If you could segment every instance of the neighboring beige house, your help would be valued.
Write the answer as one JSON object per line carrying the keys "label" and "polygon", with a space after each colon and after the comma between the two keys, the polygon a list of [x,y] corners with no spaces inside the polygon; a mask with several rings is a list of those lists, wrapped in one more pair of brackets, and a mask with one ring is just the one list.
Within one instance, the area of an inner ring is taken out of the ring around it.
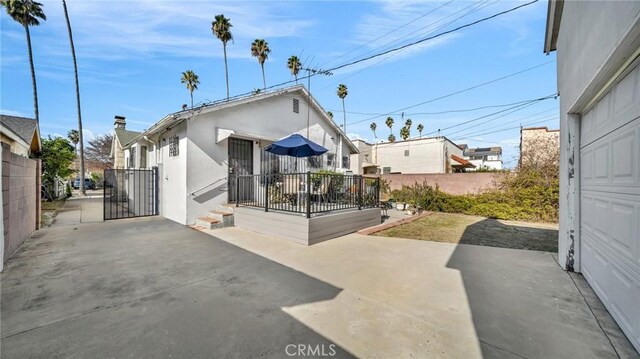
{"label": "neighboring beige house", "polygon": [[538,162],[559,161],[560,130],[550,130],[546,127],[534,127],[532,128],[522,128],[520,132],[521,137],[520,142],[520,155],[519,164],[525,164],[528,162]]}
{"label": "neighboring beige house", "polygon": [[114,133],[111,151],[111,156],[113,163],[113,168],[126,168],[130,167],[126,160],[124,149],[128,144],[141,134],[141,132],[132,131],[126,130],[126,121],[125,117],[116,115],[114,123]]}
{"label": "neighboring beige house", "polygon": [[551,0],[548,7],[545,52],[556,51],[558,91],[560,95],[560,202],[558,258],[561,266],[570,271],[581,272],[634,346],[640,351],[640,65],[640,1],[563,1]]}
{"label": "neighboring beige house", "polygon": [[41,146],[41,142],[39,130],[35,119],[14,116],[0,115],[0,141],[8,145],[11,152],[22,156],[29,157],[33,154],[40,152]]}
{"label": "neighboring beige house", "polygon": [[351,156],[351,170],[357,174],[380,173],[384,174],[393,173],[402,173],[415,174],[461,172],[476,167],[468,161],[464,159],[463,150],[456,144],[444,136],[373,144],[360,140],[355,141],[360,153]]}

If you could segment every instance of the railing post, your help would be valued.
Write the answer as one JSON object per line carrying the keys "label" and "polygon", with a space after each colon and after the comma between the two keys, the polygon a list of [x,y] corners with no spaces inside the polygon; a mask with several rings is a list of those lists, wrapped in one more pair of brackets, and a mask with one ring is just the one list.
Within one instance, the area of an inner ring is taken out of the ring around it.
{"label": "railing post", "polygon": [[361,176],[356,176],[356,177],[358,180],[358,210],[361,210],[362,208],[362,192],[363,188],[362,187],[363,177]]}
{"label": "railing post", "polygon": [[239,207],[239,198],[240,196],[239,191],[240,187],[239,180],[239,175],[237,175],[235,176],[236,186],[236,207]]}
{"label": "railing post", "polygon": [[312,189],[311,182],[311,172],[307,170],[306,181],[306,185],[307,189],[306,198],[307,205],[306,210],[306,218],[310,218],[311,216],[311,187]]}
{"label": "railing post", "polygon": [[265,183],[265,196],[264,200],[265,206],[265,212],[268,212],[269,202],[269,192],[268,194],[269,188],[269,175],[267,174],[264,175]]}

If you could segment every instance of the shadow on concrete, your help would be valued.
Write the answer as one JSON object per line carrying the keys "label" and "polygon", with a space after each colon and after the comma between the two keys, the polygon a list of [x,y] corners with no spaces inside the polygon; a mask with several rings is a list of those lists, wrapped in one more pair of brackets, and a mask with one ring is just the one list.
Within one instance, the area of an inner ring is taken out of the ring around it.
{"label": "shadow on concrete", "polygon": [[[491,232],[484,232],[489,228],[493,231],[512,227],[492,219],[488,219],[469,226],[447,263],[448,268],[457,269],[461,274],[476,333],[484,358],[618,358],[615,351],[599,326],[589,307],[569,276],[560,268],[550,252],[500,248],[504,242],[491,237]],[[548,229],[534,228],[532,233],[546,236]],[[483,234],[486,246],[480,246]],[[518,241],[517,237],[510,241]]]}
{"label": "shadow on concrete", "polygon": [[335,351],[335,357],[352,357],[349,353],[284,312],[281,308],[334,299],[341,289],[207,235],[159,217],[141,218],[44,229],[34,239],[30,239],[9,263],[1,278],[2,358],[35,357],[160,357],[196,358],[227,357],[286,357],[301,345],[316,354],[304,357],[315,357]]}
{"label": "shadow on concrete", "polygon": [[504,248],[536,250],[542,251],[557,252],[557,246],[558,230],[544,227],[537,227],[533,224],[529,223],[523,226],[506,224],[496,219],[487,218],[466,227],[459,242],[461,244],[469,244],[486,246]]}

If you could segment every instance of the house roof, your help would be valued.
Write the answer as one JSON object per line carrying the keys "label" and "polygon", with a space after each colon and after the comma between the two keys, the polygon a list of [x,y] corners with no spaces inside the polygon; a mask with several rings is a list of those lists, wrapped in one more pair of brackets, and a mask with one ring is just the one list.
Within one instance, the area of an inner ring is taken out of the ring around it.
{"label": "house roof", "polygon": [[466,160],[455,155],[451,155],[451,159],[461,164],[459,165],[453,165],[456,166],[460,166],[466,168],[475,168],[476,166],[467,160]]}
{"label": "house roof", "polygon": [[561,19],[564,2],[564,0],[549,0],[548,4],[547,15],[546,29],[544,47],[544,53],[548,54],[552,51],[556,51],[556,45]]}
{"label": "house roof", "polygon": [[502,148],[498,146],[494,147],[480,148],[467,148],[463,151],[465,156],[472,155],[491,155],[495,154],[498,155],[502,153]]}
{"label": "house roof", "polygon": [[544,130],[547,132],[558,132],[561,130],[557,129],[553,129],[551,130],[547,128],[549,127],[544,126],[542,127],[536,127],[522,128],[522,131],[537,130]]}
{"label": "house roof", "polygon": [[148,129],[141,133],[139,133],[132,139],[122,146],[124,147],[139,139],[156,133],[179,123],[186,119],[198,114],[216,111],[245,104],[295,92],[301,92],[304,96],[309,98],[313,107],[322,115],[321,117],[340,135],[344,138],[345,142],[353,153],[359,153],[358,149],[342,130],[327,114],[317,101],[307,90],[303,85],[297,85],[255,95],[249,95],[231,99],[227,101],[217,101],[191,109],[184,110],[169,114]]}
{"label": "house roof", "polygon": [[[41,148],[40,136],[39,132],[38,125],[35,119],[15,116],[4,115],[0,115],[0,122],[2,125],[10,130],[22,140],[30,146],[32,151],[39,151]],[[35,142],[36,148],[33,147],[35,138]]]}
{"label": "house roof", "polygon": [[119,128],[114,129],[114,130],[116,137],[120,143],[121,146],[124,147],[135,140],[142,132],[131,131]]}

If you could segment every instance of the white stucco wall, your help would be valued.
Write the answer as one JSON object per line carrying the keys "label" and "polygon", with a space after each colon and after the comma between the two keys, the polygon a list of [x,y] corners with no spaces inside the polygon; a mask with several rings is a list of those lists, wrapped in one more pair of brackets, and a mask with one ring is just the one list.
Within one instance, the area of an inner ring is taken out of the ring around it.
{"label": "white stucco wall", "polygon": [[[160,192],[159,196],[160,202],[160,215],[182,224],[188,224],[186,213],[187,208],[185,199],[187,195],[186,185],[187,181],[187,160],[188,156],[187,133],[187,122],[183,122],[173,128],[163,133],[158,136],[159,150],[159,156],[161,160],[159,175],[159,182]],[[169,136],[178,135],[179,139],[179,156],[169,156]]]}
{"label": "white stucco wall", "polygon": [[575,200],[575,196],[580,196],[574,190],[574,184],[570,184],[570,174],[573,170],[573,162],[578,154],[577,143],[569,141],[577,134],[570,132],[572,118],[576,121],[580,121],[579,116],[568,116],[569,112],[595,76],[631,26],[640,11],[640,1],[617,1],[607,2],[585,1],[565,1],[557,42],[557,58],[558,88],[560,95],[560,182],[559,257],[560,263],[564,268],[572,239],[570,231],[572,227],[569,223],[575,219],[570,216],[569,203]]}
{"label": "white stucco wall", "polygon": [[[301,92],[280,95],[253,102],[200,114],[188,120],[186,195],[205,187],[210,186],[192,195],[186,196],[186,223],[192,223],[199,217],[214,209],[220,204],[227,204],[228,148],[228,139],[216,144],[216,128],[231,129],[239,134],[260,136],[263,140],[254,139],[253,149],[254,174],[260,173],[260,150],[271,143],[268,139],[276,140],[297,132],[306,137],[307,133],[307,102]],[[324,116],[312,107],[310,114],[310,139],[328,149],[330,153],[335,153],[339,171],[341,169],[343,152],[348,155],[349,151],[342,138],[334,128],[320,116]],[[293,113],[293,98],[299,99],[299,113]]]}

